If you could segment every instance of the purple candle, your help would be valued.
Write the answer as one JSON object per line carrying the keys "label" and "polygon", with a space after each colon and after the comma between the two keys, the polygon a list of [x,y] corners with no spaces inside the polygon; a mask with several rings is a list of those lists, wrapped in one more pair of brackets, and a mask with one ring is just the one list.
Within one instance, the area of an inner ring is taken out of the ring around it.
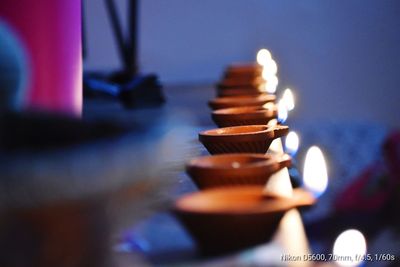
{"label": "purple candle", "polygon": [[26,68],[26,81],[18,93],[18,104],[22,110],[36,110],[66,114],[79,117],[82,111],[82,76],[81,21],[81,0],[2,0],[0,7],[0,20],[6,23],[14,33],[23,48]]}

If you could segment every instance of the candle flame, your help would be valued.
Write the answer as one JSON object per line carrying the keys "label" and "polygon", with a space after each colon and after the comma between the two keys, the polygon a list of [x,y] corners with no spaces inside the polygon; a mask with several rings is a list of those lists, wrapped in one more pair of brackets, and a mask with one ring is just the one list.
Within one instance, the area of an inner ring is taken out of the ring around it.
{"label": "candle flame", "polygon": [[272,59],[271,53],[266,49],[260,49],[257,54],[257,63],[262,66],[264,66],[268,61]]}
{"label": "candle flame", "polygon": [[268,82],[269,79],[272,78],[273,75],[270,74],[270,72],[268,72],[268,70],[264,67],[262,72],[261,75],[264,81],[267,82]]}
{"label": "candle flame", "polygon": [[299,146],[299,138],[296,132],[292,131],[290,131],[285,140],[285,148],[287,152],[288,153],[293,156],[296,154]]}
{"label": "candle flame", "polygon": [[232,162],[231,166],[234,168],[238,168],[242,165],[240,163],[235,161],[236,162]]}
{"label": "candle flame", "polygon": [[266,62],[265,63],[263,66],[262,76],[264,80],[268,81],[270,77],[274,76],[277,74],[278,68],[276,61],[272,59],[271,59]]}
{"label": "candle flame", "polygon": [[259,65],[263,66],[262,74],[261,75],[264,81],[262,85],[261,89],[273,95],[276,91],[277,86],[279,81],[278,82],[277,74],[278,68],[277,63],[273,59],[270,52],[266,49],[261,49],[257,54],[257,61]]}
{"label": "candle flame", "polygon": [[273,76],[269,78],[265,85],[265,91],[271,94],[274,94],[276,91],[279,81],[277,77],[278,76]]}
{"label": "candle flame", "polygon": [[294,96],[291,89],[287,88],[284,92],[282,98],[282,99],[284,102],[288,111],[290,111],[294,109],[295,105]]}
{"label": "candle flame", "polygon": [[272,110],[275,108],[275,103],[271,102],[269,102],[265,103],[262,107],[262,108]]}
{"label": "candle flame", "polygon": [[288,112],[286,107],[282,100],[280,100],[277,105],[278,113],[278,119],[279,123],[283,123],[287,120],[288,116]]}
{"label": "candle flame", "polygon": [[345,231],[338,236],[334,244],[333,253],[336,263],[340,266],[357,266],[363,261],[362,256],[366,254],[367,250],[366,240],[363,234],[359,231],[354,229],[350,229]]}
{"label": "candle flame", "polygon": [[317,197],[318,197],[324,193],[327,187],[328,183],[328,178],[326,165],[324,157],[322,151],[316,146],[312,146],[307,152],[305,161],[304,166],[303,178],[304,186],[310,191]]}

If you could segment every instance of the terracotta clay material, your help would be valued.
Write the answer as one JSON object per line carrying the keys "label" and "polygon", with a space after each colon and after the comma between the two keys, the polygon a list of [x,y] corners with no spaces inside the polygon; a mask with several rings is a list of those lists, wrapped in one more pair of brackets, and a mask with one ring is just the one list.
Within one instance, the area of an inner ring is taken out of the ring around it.
{"label": "terracotta clay material", "polygon": [[252,64],[246,63],[248,64],[240,63],[229,65],[225,71],[225,76],[231,77],[234,76],[244,76],[249,75],[254,76],[261,75],[263,68],[261,65],[257,64]]}
{"label": "terracotta clay material", "polygon": [[275,105],[271,103],[266,105],[265,107],[237,107],[222,109],[217,110],[212,112],[212,120],[216,123],[218,127],[226,127],[244,125],[266,125],[271,119],[275,119],[277,116],[277,110]]}
{"label": "terracotta clay material", "polygon": [[[226,73],[222,79],[220,80],[225,81],[229,81],[233,83],[256,83],[260,82],[261,73],[255,72],[253,73],[246,73],[238,75],[239,74]],[[262,80],[261,80],[262,83],[264,81]]]}
{"label": "terracotta clay material", "polygon": [[256,89],[260,87],[260,85],[264,83],[264,81],[261,77],[257,77],[256,79],[250,80],[232,79],[233,78],[223,80],[219,83],[217,84],[217,88],[222,89],[236,88],[243,87],[253,88]]}
{"label": "terracotta clay material", "polygon": [[259,153],[263,154],[266,153],[272,141],[287,134],[290,129],[286,126],[274,126],[270,127],[266,125],[249,125],[245,126],[238,126],[215,129],[210,130],[199,133],[199,140],[211,154],[241,153]]}
{"label": "terracotta clay material", "polygon": [[225,88],[221,89],[217,88],[217,96],[220,97],[242,96],[258,96],[264,94],[265,94],[266,91],[262,88],[264,87],[258,86],[260,87],[243,87]]}
{"label": "terracotta clay material", "polygon": [[291,164],[291,159],[289,155],[283,155],[279,156],[259,154],[221,154],[223,155],[206,156],[193,159],[186,166],[186,170],[195,183],[200,189],[204,189],[216,187],[245,185],[265,185],[271,175],[284,167],[289,167]]}
{"label": "terracotta clay material", "polygon": [[223,78],[219,83],[225,85],[225,87],[236,87],[241,85],[254,84],[258,85],[263,83],[266,81],[260,76],[262,75],[255,75],[252,77],[248,75],[243,75],[241,76],[238,75],[234,76],[230,76]]}
{"label": "terracotta clay material", "polygon": [[210,255],[221,254],[235,251],[264,243],[270,240],[277,228],[281,219],[285,212],[293,208],[312,205],[315,201],[314,197],[309,193],[299,189],[294,190],[293,197],[289,198],[263,195],[263,186],[240,186],[236,187],[210,189],[187,195],[177,200],[174,207],[175,214],[196,241],[202,253]]}
{"label": "terracotta clay material", "polygon": [[265,104],[270,102],[274,102],[276,100],[276,96],[275,95],[265,94],[259,94],[261,95],[251,96],[240,96],[222,97],[218,97],[214,99],[209,101],[209,106],[214,110],[226,108],[236,107],[247,106],[261,106]]}

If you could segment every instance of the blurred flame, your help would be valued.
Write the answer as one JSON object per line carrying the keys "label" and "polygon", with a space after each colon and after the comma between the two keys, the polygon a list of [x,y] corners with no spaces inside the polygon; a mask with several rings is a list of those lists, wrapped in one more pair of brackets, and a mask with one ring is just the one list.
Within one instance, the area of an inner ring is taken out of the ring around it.
{"label": "blurred flame", "polygon": [[[363,260],[361,256],[365,255],[367,251],[367,246],[365,238],[363,234],[359,231],[354,229],[350,229],[345,231],[338,236],[334,244],[333,253],[336,263],[340,266],[358,266]],[[358,255],[359,257],[355,256]]]}
{"label": "blurred flame", "polygon": [[260,65],[264,66],[268,61],[272,59],[271,53],[266,49],[260,49],[257,54],[257,63]]}
{"label": "blurred flame", "polygon": [[304,186],[310,191],[317,197],[318,197],[324,193],[327,187],[328,183],[328,178],[326,165],[324,157],[322,151],[316,146],[311,146],[307,152],[305,161],[304,166],[303,178]]}
{"label": "blurred flame", "polygon": [[266,103],[262,106],[264,109],[274,109],[275,107],[275,103],[271,102],[268,102]]}
{"label": "blurred flame", "polygon": [[299,138],[296,132],[292,131],[290,131],[285,140],[285,150],[292,156],[296,154],[299,146]]}
{"label": "blurred flame", "polygon": [[268,82],[269,79],[272,78],[273,74],[272,76],[271,73],[264,67],[262,72],[261,75],[264,81],[267,82]]}
{"label": "blurred flame", "polygon": [[270,52],[266,49],[261,49],[257,54],[257,61],[259,65],[263,66],[262,77],[265,82],[262,86],[262,88],[261,89],[273,95],[276,91],[277,86],[279,81],[278,82],[277,74],[278,68],[277,63],[273,59]]}
{"label": "blurred flame", "polygon": [[274,94],[276,91],[277,86],[279,82],[278,78],[276,77],[278,76],[273,76],[269,78],[265,85],[265,91],[271,94]]}
{"label": "blurred flame", "polygon": [[281,100],[280,100],[277,105],[278,113],[278,120],[280,123],[284,123],[287,120],[288,116],[288,112],[284,102]]}
{"label": "blurred flame", "polygon": [[264,67],[262,72],[262,76],[264,80],[268,81],[269,78],[276,75],[278,70],[277,63],[272,59],[268,60],[263,66]]}
{"label": "blurred flame", "polygon": [[284,102],[288,111],[290,111],[294,109],[295,105],[294,96],[291,90],[292,89],[286,88],[284,92],[282,98],[282,99]]}
{"label": "blurred flame", "polygon": [[282,139],[278,138],[274,140],[273,140],[269,148],[270,151],[277,154],[281,154],[283,153],[283,149],[281,140]]}
{"label": "blurred flame", "polygon": [[242,165],[240,163],[235,161],[236,162],[232,162],[231,166],[234,168],[238,168]]}
{"label": "blurred flame", "polygon": [[264,92],[266,92],[266,83],[264,82],[258,85],[258,87],[259,91]]}

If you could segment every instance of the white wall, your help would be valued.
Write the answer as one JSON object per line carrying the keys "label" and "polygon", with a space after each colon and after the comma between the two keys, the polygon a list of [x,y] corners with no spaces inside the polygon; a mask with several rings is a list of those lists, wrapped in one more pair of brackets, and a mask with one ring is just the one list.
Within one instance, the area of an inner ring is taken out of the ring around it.
{"label": "white wall", "polygon": [[[342,119],[369,119],[400,126],[400,115],[398,111],[400,77],[398,73],[400,69],[400,0],[353,0],[349,1],[333,0],[181,0],[141,0],[140,49],[140,67],[145,72],[153,71],[158,73],[163,81],[168,84],[185,83],[214,82],[219,78],[224,66],[231,62],[253,60],[258,49],[265,46],[271,50],[279,65],[279,74],[282,87],[289,86],[296,90],[298,98],[298,106],[295,114],[309,119],[331,117]],[[108,25],[105,20],[103,1],[95,0],[87,0],[88,19],[89,57],[85,65],[90,69],[111,69],[120,66]],[[119,0],[121,13],[126,9],[124,0]]]}

